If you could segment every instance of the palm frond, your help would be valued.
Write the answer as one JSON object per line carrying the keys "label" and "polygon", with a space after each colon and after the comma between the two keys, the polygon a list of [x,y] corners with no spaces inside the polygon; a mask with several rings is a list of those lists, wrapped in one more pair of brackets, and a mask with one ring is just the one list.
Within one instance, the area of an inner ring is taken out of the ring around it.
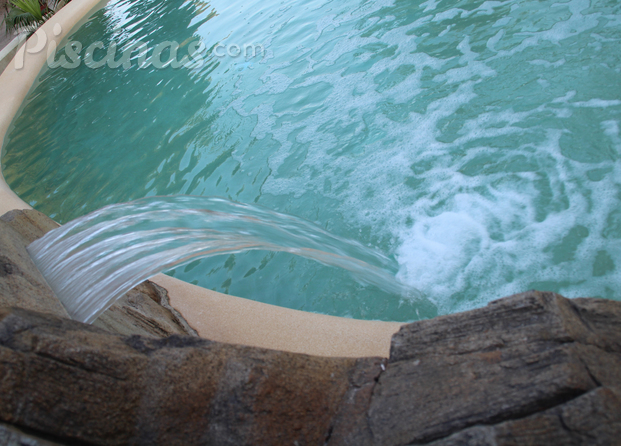
{"label": "palm frond", "polygon": [[51,11],[55,13],[67,4],[67,0],[48,0],[47,3],[47,8]]}
{"label": "palm frond", "polygon": [[21,32],[24,28],[28,28],[32,25],[38,26],[38,21],[31,13],[27,12],[15,7],[13,7],[9,12],[5,18],[5,23],[7,32],[17,31]]}
{"label": "palm frond", "polygon": [[43,4],[38,0],[9,0],[12,7],[5,18],[5,23],[7,32],[15,31],[32,35],[37,29],[41,25],[48,20],[59,10],[71,0],[49,0]]}
{"label": "palm frond", "polygon": [[38,21],[42,21],[43,17],[42,7],[39,0],[10,0],[13,7],[18,9],[24,12],[29,13]]}

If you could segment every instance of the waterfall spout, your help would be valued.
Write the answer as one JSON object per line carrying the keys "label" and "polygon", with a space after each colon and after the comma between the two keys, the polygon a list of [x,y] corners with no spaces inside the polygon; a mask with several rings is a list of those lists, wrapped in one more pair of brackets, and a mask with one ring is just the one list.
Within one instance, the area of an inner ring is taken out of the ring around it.
{"label": "waterfall spout", "polygon": [[52,231],[30,245],[28,249],[35,263],[70,314],[76,320],[91,323],[127,291],[155,274],[199,258],[255,250],[284,251],[348,270],[361,282],[374,285],[386,291],[411,298],[421,297],[419,292],[398,282],[395,278],[397,264],[386,256],[357,242],[338,237],[307,221],[258,206],[238,203],[214,197],[172,196],[146,198],[127,203],[110,205],[72,221]]}

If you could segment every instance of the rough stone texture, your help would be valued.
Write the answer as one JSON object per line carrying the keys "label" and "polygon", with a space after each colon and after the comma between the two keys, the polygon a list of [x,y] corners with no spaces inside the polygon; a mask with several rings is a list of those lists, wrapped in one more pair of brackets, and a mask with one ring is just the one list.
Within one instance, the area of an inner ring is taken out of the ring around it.
{"label": "rough stone texture", "polygon": [[370,403],[373,390],[381,373],[386,368],[387,360],[382,358],[360,358],[350,377],[350,386],[342,402],[341,407],[335,418],[334,426],[326,443],[333,445],[365,446],[374,444],[373,437],[370,428],[367,412]]}
{"label": "rough stone texture", "polygon": [[[388,368],[380,377],[372,398],[369,416],[375,443],[383,445],[423,444],[477,425],[491,425],[510,420],[525,419],[535,413],[560,406],[568,410],[569,402],[602,386],[606,386],[607,404],[616,407],[619,401],[611,389],[621,386],[620,304],[610,301],[583,299],[571,301],[553,293],[530,292],[493,302],[484,308],[465,313],[446,316],[405,326],[394,336]],[[544,423],[542,416],[501,427],[505,429],[515,428],[536,439],[533,443],[546,444],[544,433],[538,433],[536,423]],[[493,444],[480,439],[499,435],[500,426],[492,430],[482,427],[461,432],[474,437],[464,443],[459,440],[453,444]],[[583,416],[593,418],[592,422],[607,423],[612,431],[621,434],[620,426],[584,409]],[[610,414],[617,424],[621,419],[621,411]],[[570,431],[573,441],[580,442],[578,435]]]}
{"label": "rough stone texture", "polygon": [[0,446],[58,446],[60,443],[49,441],[27,433],[10,425],[0,423]]}
{"label": "rough stone texture", "polygon": [[75,441],[109,445],[120,444],[220,444],[224,445],[263,444],[324,444],[334,430],[335,419],[340,435],[347,437],[347,411],[353,409],[346,402],[355,397],[352,387],[365,388],[368,379],[373,380],[380,360],[372,358],[362,360],[318,357],[224,344],[191,337],[173,336],[162,340],[137,336],[121,337],[97,328],[69,320],[19,309],[0,309],[0,396],[0,420],[68,442]]}
{"label": "rough stone texture", "polygon": [[10,226],[0,220],[0,306],[19,306],[41,312],[69,317],[66,311],[35,266],[26,250],[22,237]]}
{"label": "rough stone texture", "polygon": [[6,213],[0,217],[0,221],[2,221],[18,232],[23,239],[26,246],[42,236],[49,231],[60,226],[59,224],[44,214],[38,211],[31,209],[29,210],[14,210]]}
{"label": "rough stone texture", "polygon": [[[35,210],[13,210],[0,217],[0,306],[17,306],[37,311],[48,312],[62,316],[68,317],[66,312],[30,259],[25,247],[59,225],[47,216]],[[178,334],[197,336],[196,332],[175,309],[170,306],[167,291],[150,281],[146,281],[127,293],[95,321],[94,325],[117,334],[130,335],[135,334],[148,336],[163,337]],[[3,270],[11,274],[3,274]]]}
{"label": "rough stone texture", "polygon": [[288,445],[388,445],[431,444],[437,446],[476,445],[617,445],[621,436],[621,303],[603,300],[579,299],[571,301],[552,293],[531,292],[499,300],[482,309],[410,324],[395,335],[390,359],[370,358],[325,358],[217,343],[199,338],[175,335],[164,339],[115,335],[98,328],[48,314],[18,309],[0,308],[0,421],[25,430],[28,434],[66,444],[203,444],[226,445],[279,444]]}
{"label": "rough stone texture", "polygon": [[468,445],[491,446],[528,446],[551,445],[612,445],[620,443],[619,433],[621,432],[621,399],[619,394],[612,389],[600,387],[560,406],[519,420],[503,422],[493,426],[478,426],[467,429],[444,439],[431,443],[434,446],[453,446]]}
{"label": "rough stone texture", "polygon": [[170,305],[167,290],[150,281],[145,281],[128,292],[96,320],[93,325],[107,330],[113,333],[127,335],[138,334],[148,336],[165,337],[175,334],[198,336],[197,332],[188,324],[181,314]]}

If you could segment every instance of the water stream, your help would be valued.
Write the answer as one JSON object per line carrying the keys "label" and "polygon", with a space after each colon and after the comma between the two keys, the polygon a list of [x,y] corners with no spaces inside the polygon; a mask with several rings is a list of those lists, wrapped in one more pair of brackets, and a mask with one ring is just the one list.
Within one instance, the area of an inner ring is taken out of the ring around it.
{"label": "water stream", "polygon": [[353,241],[338,237],[307,221],[258,206],[238,203],[221,198],[211,197],[170,196],[145,198],[131,202],[111,205],[74,220],[52,231],[30,245],[28,249],[35,263],[72,317],[83,322],[91,323],[127,291],[155,274],[187,263],[198,258],[256,250],[283,251],[315,260],[326,265],[339,267],[350,271],[359,282],[376,286],[385,291],[422,302],[422,296],[416,289],[403,285],[394,278],[399,268],[397,263],[379,252]]}

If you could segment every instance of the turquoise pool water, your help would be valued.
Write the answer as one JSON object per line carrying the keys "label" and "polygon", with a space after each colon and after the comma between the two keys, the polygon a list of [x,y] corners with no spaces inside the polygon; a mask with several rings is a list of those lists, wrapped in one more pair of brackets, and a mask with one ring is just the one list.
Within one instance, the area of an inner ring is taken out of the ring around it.
{"label": "turquoise pool water", "polygon": [[[291,2],[253,1],[173,2],[112,0],[70,37],[87,47],[96,40],[125,47],[141,39],[151,48],[164,41],[178,41],[181,53],[200,38],[207,47],[258,44],[266,50],[252,57],[205,54],[205,64],[189,68],[139,69],[136,59],[130,69],[55,68],[43,71],[6,140],[1,164],[8,183],[23,199],[62,223],[107,204],[153,195],[175,194],[216,195],[309,219],[335,234],[378,248],[398,261],[400,279],[425,293],[443,314],[480,306],[492,299],[533,288],[560,292],[569,297],[598,296],[618,299],[621,261],[621,135],[621,7],[617,1],[330,1]],[[282,253],[257,252],[192,263],[170,274],[212,289],[293,308],[359,318],[405,320],[434,316],[435,311],[418,312],[417,304],[353,281],[348,274]]]}

